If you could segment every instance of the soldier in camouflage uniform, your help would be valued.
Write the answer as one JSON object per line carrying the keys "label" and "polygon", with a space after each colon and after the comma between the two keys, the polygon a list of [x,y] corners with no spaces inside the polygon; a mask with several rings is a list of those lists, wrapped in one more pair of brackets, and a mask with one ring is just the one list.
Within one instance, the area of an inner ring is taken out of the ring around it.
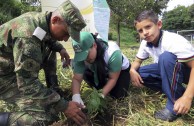
{"label": "soldier in camouflage uniform", "polygon": [[[68,64],[69,56],[64,47],[55,40],[67,41],[70,36],[79,42],[79,33],[86,25],[79,11],[69,0],[66,0],[56,11],[48,13],[28,12],[0,26],[0,100],[4,100],[9,104],[13,104],[18,107],[19,111],[9,113],[5,112],[0,114],[0,126],[8,126],[43,126],[51,124],[55,121],[54,117],[60,112],[62,112],[69,118],[70,118],[80,125],[84,122],[86,117],[81,110],[82,106],[75,102],[71,101],[67,101],[62,97],[61,91],[58,87],[56,75],[56,52],[60,53],[62,59],[65,58]],[[39,69],[44,69],[46,77],[47,87],[42,84],[38,78]]]}

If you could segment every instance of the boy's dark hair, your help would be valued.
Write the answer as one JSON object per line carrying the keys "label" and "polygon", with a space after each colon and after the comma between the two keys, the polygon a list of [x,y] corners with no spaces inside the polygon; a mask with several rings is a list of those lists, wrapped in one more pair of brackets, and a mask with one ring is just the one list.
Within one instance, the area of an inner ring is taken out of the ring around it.
{"label": "boy's dark hair", "polygon": [[134,22],[134,26],[136,26],[137,23],[147,19],[151,20],[152,22],[156,24],[158,21],[158,15],[152,10],[146,10],[142,12],[135,18]]}

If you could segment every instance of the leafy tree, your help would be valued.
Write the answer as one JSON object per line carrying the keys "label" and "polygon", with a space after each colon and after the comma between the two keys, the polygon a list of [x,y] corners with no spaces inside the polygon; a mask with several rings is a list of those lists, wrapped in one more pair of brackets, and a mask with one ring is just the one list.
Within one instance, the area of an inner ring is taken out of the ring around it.
{"label": "leafy tree", "polygon": [[192,5],[188,7],[188,13],[191,19],[191,29],[194,29],[194,4],[192,4]]}
{"label": "leafy tree", "polygon": [[41,10],[41,1],[39,0],[21,0],[21,4],[22,2],[24,9],[23,7],[22,13],[28,12],[31,11],[36,11],[40,12]]}
{"label": "leafy tree", "polygon": [[118,40],[117,39],[119,46],[120,44],[120,23],[124,22],[124,23],[130,27],[133,27],[133,21],[136,15],[142,11],[147,9],[151,9],[155,11],[158,14],[162,14],[162,9],[166,8],[168,6],[166,6],[169,1],[170,0],[132,0],[107,0],[108,3],[110,7],[111,11],[111,17],[113,21],[117,26]]}
{"label": "leafy tree", "polygon": [[33,6],[38,6],[42,3],[41,2],[40,0],[21,0],[22,3],[25,4]]}
{"label": "leafy tree", "polygon": [[0,25],[20,15],[26,12],[31,11],[41,11],[40,3],[39,5],[35,5],[31,3],[22,2],[21,0],[21,2],[14,0],[0,0]]}
{"label": "leafy tree", "polygon": [[9,0],[3,1],[5,0],[0,0],[0,23],[3,23],[13,18],[14,17],[19,16],[21,13],[20,8],[22,5],[22,4],[14,0]]}
{"label": "leafy tree", "polygon": [[179,6],[172,10],[167,12],[164,12],[162,19],[163,23],[163,29],[169,30],[173,30],[175,31],[185,29],[190,30],[188,29],[193,29],[194,24],[191,23],[194,23],[194,4],[188,7],[183,6]]}

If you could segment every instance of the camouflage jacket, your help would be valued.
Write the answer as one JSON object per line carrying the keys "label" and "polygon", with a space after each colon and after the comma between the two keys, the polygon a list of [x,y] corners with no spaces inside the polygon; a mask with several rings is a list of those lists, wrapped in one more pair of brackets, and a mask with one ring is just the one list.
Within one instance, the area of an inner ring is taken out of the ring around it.
{"label": "camouflage jacket", "polygon": [[31,108],[31,106],[35,106],[36,109],[40,108],[41,110],[45,107],[50,105],[54,105],[56,111],[64,111],[67,106],[67,102],[60,97],[56,92],[47,88],[42,84],[38,78],[38,76],[40,69],[45,57],[45,52],[48,48],[53,51],[59,51],[64,47],[50,37],[52,36],[48,33],[48,26],[46,20],[46,14],[42,13],[33,12],[29,12],[22,15],[0,26],[0,99],[5,99],[14,96],[15,91],[11,90],[14,86],[19,91],[23,98],[21,103],[27,108]]}

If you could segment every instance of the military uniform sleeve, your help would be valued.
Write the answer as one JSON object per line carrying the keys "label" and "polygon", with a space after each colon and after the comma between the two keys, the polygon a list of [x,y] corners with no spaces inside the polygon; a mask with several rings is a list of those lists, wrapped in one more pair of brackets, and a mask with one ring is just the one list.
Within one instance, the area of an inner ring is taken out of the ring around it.
{"label": "military uniform sleeve", "polygon": [[60,42],[54,40],[50,40],[50,43],[49,43],[51,46],[51,50],[56,52],[60,52],[64,47],[63,46]]}
{"label": "military uniform sleeve", "polygon": [[66,109],[67,105],[67,101],[61,99],[60,95],[54,91],[50,89],[45,87],[40,81],[38,77],[39,69],[40,71],[40,66],[42,62],[41,43],[36,37],[32,37],[34,38],[17,38],[14,45],[13,50],[15,69],[16,76],[18,88],[22,95],[23,95],[21,104],[19,105],[24,104],[25,108],[28,109],[36,108],[36,110],[44,110],[44,107],[53,104],[55,105],[58,111],[63,111]]}

